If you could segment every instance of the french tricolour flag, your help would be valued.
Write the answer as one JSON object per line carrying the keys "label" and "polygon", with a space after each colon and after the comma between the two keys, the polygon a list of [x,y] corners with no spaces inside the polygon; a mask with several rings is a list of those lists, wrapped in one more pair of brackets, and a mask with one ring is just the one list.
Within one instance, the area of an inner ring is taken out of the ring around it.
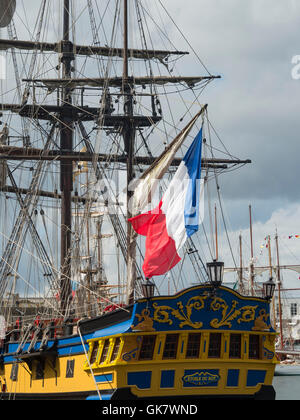
{"label": "french tricolour flag", "polygon": [[203,213],[203,191],[201,178],[202,128],[188,150],[177,170],[167,190],[163,196],[159,204],[155,209],[148,212],[129,219],[135,231],[139,234],[146,236],[146,252],[143,267],[144,274],[148,278],[164,274],[176,265],[181,259],[178,252],[184,244],[187,238],[197,231],[199,227],[200,219]]}

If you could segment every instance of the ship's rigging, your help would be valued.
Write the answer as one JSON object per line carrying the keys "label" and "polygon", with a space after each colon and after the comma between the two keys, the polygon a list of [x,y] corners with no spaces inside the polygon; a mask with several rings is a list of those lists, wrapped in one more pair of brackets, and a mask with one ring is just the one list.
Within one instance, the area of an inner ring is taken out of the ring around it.
{"label": "ship's rigging", "polygon": [[[112,9],[111,36],[107,37],[108,29],[101,26],[104,16],[99,13],[97,2],[90,0],[80,9],[79,16],[87,13],[92,35],[91,45],[76,41],[80,31],[75,31],[79,18],[75,18],[76,1],[66,0],[61,1],[63,30],[56,42],[47,41],[47,19],[51,19],[51,2],[43,0],[40,4],[34,32],[30,40],[18,39],[14,17],[8,26],[8,38],[0,37],[0,50],[11,56],[16,86],[16,95],[2,94],[0,108],[6,123],[3,129],[0,150],[1,179],[0,186],[3,197],[14,197],[17,201],[16,216],[9,234],[4,238],[0,269],[2,305],[6,294],[13,295],[16,291],[16,278],[20,270],[21,253],[30,234],[32,242],[32,254],[40,267],[50,289],[49,296],[56,297],[50,304],[51,312],[54,308],[60,316],[67,317],[73,305],[72,282],[79,282],[77,297],[81,308],[87,300],[92,303],[83,309],[89,315],[101,312],[111,301],[102,262],[101,247],[103,218],[107,217],[111,224],[116,243],[127,269],[126,278],[128,303],[133,302],[135,292],[139,293],[142,276],[138,255],[142,254],[141,245],[136,242],[130,226],[125,223],[130,214],[123,205],[123,213],[115,210],[120,201],[118,193],[109,189],[114,173],[126,172],[125,203],[131,199],[132,192],[127,186],[145,170],[145,166],[152,164],[163,150],[158,142],[150,143],[154,132],[166,148],[168,144],[166,133],[177,134],[192,115],[194,106],[200,106],[199,96],[208,84],[219,76],[208,74],[192,76],[174,76],[178,60],[187,55],[188,51],[179,51],[169,42],[171,49],[156,49],[151,42],[151,25],[145,5],[140,1],[115,1],[114,7],[110,9],[110,1],[106,2],[105,13]],[[55,220],[60,229],[60,236],[54,245],[60,246],[60,254],[55,259],[46,248],[51,241],[45,234],[47,228],[42,206],[38,215],[37,210],[40,200],[52,199],[60,209],[60,220]],[[209,143],[202,163],[206,176],[250,162],[227,156],[216,158]],[[190,92],[191,103],[184,102],[184,114],[171,113],[171,96],[174,91],[180,96],[185,92]],[[190,239],[185,251],[199,275],[204,267],[195,243]],[[129,5],[137,19],[136,33],[128,24]],[[97,255],[92,255],[89,235],[94,228],[97,244],[92,247]],[[99,212],[92,227],[91,220],[97,212],[95,195],[105,209]],[[135,33],[139,34],[139,49],[129,45]],[[26,181],[21,178],[22,170],[27,164],[31,165]],[[74,164],[85,168],[74,178]],[[85,255],[78,248],[86,238]],[[163,104],[170,112],[169,118],[165,118]],[[177,166],[180,159],[175,157],[170,166]],[[45,232],[35,223],[38,216]],[[5,137],[4,128],[13,133]],[[134,73],[133,63],[137,65],[138,72]],[[45,182],[50,173],[53,179]],[[118,25],[122,30],[118,39]],[[122,284],[118,279],[118,292]],[[13,132],[13,122],[18,126]],[[105,36],[99,37],[103,29]],[[29,54],[26,62],[24,53]],[[51,188],[45,189],[45,183]]]}

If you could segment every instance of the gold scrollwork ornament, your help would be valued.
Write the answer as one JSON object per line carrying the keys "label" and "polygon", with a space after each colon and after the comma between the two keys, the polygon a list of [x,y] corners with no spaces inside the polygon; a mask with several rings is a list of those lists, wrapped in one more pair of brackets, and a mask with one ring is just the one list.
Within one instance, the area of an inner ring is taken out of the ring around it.
{"label": "gold scrollwork ornament", "polygon": [[237,323],[246,322],[252,322],[255,318],[255,312],[258,306],[245,306],[241,308],[237,309],[238,302],[233,299],[231,309],[223,299],[215,297],[211,304],[211,309],[214,311],[218,311],[222,309],[222,316],[221,320],[215,318],[210,322],[210,326],[217,329],[221,327],[226,326],[230,328],[232,327],[231,321],[236,320]]}
{"label": "gold scrollwork ornament", "polygon": [[184,306],[181,301],[177,303],[177,309],[173,308],[169,306],[158,306],[157,303],[153,303],[154,311],[154,315],[153,317],[156,322],[162,323],[166,323],[172,325],[174,321],[170,318],[170,314],[178,320],[183,321],[179,324],[179,328],[181,328],[186,325],[187,325],[193,328],[198,329],[203,326],[203,322],[193,322],[191,319],[193,311],[201,311],[204,307],[204,302],[208,297],[206,294],[201,296],[197,296],[190,298],[186,305]]}

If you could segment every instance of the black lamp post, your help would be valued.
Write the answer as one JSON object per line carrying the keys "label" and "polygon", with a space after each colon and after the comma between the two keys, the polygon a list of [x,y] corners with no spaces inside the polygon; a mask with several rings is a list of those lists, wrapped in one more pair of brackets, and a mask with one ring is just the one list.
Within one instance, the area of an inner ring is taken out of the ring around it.
{"label": "black lamp post", "polygon": [[272,277],[270,277],[270,279],[266,282],[263,285],[263,290],[265,299],[266,299],[269,301],[271,301],[274,295],[275,290],[276,286],[274,282]]}
{"label": "black lamp post", "polygon": [[207,263],[207,271],[209,279],[209,281],[214,290],[221,286],[223,278],[224,266],[224,262],[216,261],[218,260],[213,260],[213,262]]}
{"label": "black lamp post", "polygon": [[152,282],[151,282],[149,278],[146,278],[147,282],[143,284],[142,285],[142,290],[143,294],[146,299],[149,299],[154,296],[155,284]]}

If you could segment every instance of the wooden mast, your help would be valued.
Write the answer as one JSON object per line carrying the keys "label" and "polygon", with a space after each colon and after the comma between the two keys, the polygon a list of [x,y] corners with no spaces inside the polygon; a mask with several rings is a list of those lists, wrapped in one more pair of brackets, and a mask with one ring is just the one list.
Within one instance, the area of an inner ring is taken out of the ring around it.
{"label": "wooden mast", "polygon": [[[271,279],[273,276],[272,258],[271,251],[271,239],[269,234],[268,237],[268,246],[269,264],[269,273]],[[275,295],[272,300],[273,314],[274,325],[276,325],[276,320],[275,303]]]}
{"label": "wooden mast", "polygon": [[268,248],[269,264],[269,273],[270,277],[273,277],[272,270],[272,263],[271,246],[271,242],[270,235],[268,235],[268,240],[267,238],[268,244]]}
{"label": "wooden mast", "polygon": [[242,236],[240,232],[239,238],[239,242],[240,260],[239,278],[239,292],[241,293],[243,290],[243,266],[242,249]]}
{"label": "wooden mast", "polygon": [[[132,86],[130,85],[128,77],[128,0],[123,0],[124,16],[124,46],[123,69],[123,82],[124,104],[124,113],[127,118],[124,122],[123,133],[124,144],[127,157],[127,219],[131,217],[130,204],[130,200],[133,195],[133,191],[130,190],[130,183],[134,178],[134,172],[133,163],[134,151],[135,135],[136,129],[132,122],[133,110]],[[128,289],[127,294],[127,303],[131,305],[134,301],[134,293],[136,282],[136,235],[130,222],[127,222],[127,285]]]}
{"label": "wooden mast", "polygon": [[250,234],[251,252],[250,271],[250,281],[251,293],[253,297],[254,295],[254,276],[255,278],[254,271],[254,260],[253,241],[252,220],[252,208],[250,204],[249,206],[249,211],[250,229]]}
{"label": "wooden mast", "polygon": [[[73,169],[71,160],[61,160],[60,167],[61,211],[61,256],[60,261],[61,267],[60,290],[61,311],[65,314],[71,294],[71,245],[72,213],[71,215],[72,199],[71,195],[73,188]],[[60,145],[61,149],[70,154],[73,148],[73,123],[70,110],[72,106],[72,98],[70,89],[65,85],[62,89],[61,105],[62,105],[60,132]],[[70,9],[70,4],[69,0],[64,0],[63,21],[63,29],[62,52],[61,58],[62,66],[62,79],[70,78],[72,73],[71,61],[74,59],[73,50],[73,45],[70,41],[69,25]]]}
{"label": "wooden mast", "polygon": [[278,238],[277,229],[275,239],[276,244],[277,262],[277,281],[278,295],[279,315],[280,336],[280,347],[282,350],[284,346],[283,339],[283,330],[282,315],[281,296],[281,279],[280,270],[279,251]]}
{"label": "wooden mast", "polygon": [[218,234],[217,217],[217,208],[215,203],[215,210],[214,208],[215,212],[215,245],[216,249],[215,254],[216,256],[216,260],[217,262],[219,257],[218,252]]}

